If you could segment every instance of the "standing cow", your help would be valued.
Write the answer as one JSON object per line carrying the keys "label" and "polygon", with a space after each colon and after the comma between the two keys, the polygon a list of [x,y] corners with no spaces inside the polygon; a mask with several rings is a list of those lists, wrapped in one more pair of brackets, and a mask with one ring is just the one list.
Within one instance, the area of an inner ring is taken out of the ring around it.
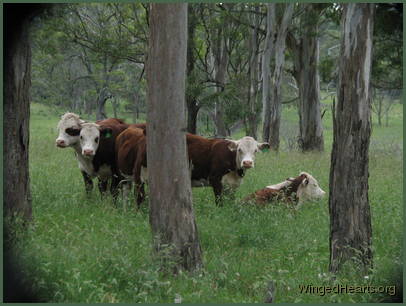
{"label": "standing cow", "polygon": [[208,139],[197,135],[187,134],[187,140],[188,152],[192,170],[191,174],[192,184],[193,187],[211,186],[214,192],[216,204],[220,206],[223,189],[223,185],[227,185],[234,189],[240,186],[246,170],[254,167],[255,155],[258,151],[269,147],[269,143],[259,143],[253,138],[248,136],[244,137],[237,141],[224,139]]}
{"label": "standing cow", "polygon": [[[96,176],[100,173],[113,172],[105,170],[111,168],[112,161],[115,162],[114,146],[111,142],[115,140],[105,141],[103,139],[101,147],[107,147],[103,149],[102,159],[98,158],[92,158],[92,163],[89,163],[89,157],[85,157],[80,141],[80,135],[83,125],[88,124],[77,115],[73,113],[65,113],[61,118],[58,124],[58,129],[59,133],[56,142],[56,146],[60,148],[72,147],[74,149],[84,181],[86,191],[89,192],[92,190],[93,186],[92,178]],[[119,132],[130,126],[123,121],[124,120],[113,118],[97,121],[98,126],[113,127],[117,127]],[[99,189],[102,193],[106,191],[108,182],[105,174],[101,175],[102,179],[99,180]],[[112,191],[114,192],[115,185],[115,181],[112,186]],[[109,150],[108,146],[112,146],[113,150]],[[115,133],[111,136],[116,136]]]}

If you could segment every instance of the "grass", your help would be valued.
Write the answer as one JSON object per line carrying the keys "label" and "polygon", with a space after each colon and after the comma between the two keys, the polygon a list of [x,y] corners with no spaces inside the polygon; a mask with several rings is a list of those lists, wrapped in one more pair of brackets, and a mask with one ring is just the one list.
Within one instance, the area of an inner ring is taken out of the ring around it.
{"label": "grass", "polygon": [[[395,285],[396,277],[402,270],[403,211],[402,206],[403,167],[402,160],[402,106],[396,105],[388,127],[373,126],[370,153],[370,199],[373,233],[374,268],[366,278],[350,266],[333,281],[328,275],[329,253],[329,219],[327,198],[304,205],[298,212],[281,205],[271,205],[262,209],[241,205],[230,200],[226,201],[224,207],[215,207],[212,190],[208,188],[193,188],[193,196],[196,219],[203,252],[204,268],[196,273],[182,273],[176,277],[162,275],[151,254],[152,248],[147,204],[138,212],[114,206],[110,197],[101,199],[96,189],[88,198],[72,150],[55,148],[56,126],[60,114],[35,103],[32,107],[30,149],[30,166],[34,221],[27,233],[20,233],[15,248],[26,276],[27,285],[33,286],[43,300],[55,302],[160,302],[173,303],[176,296],[186,303],[243,303],[263,302],[269,281],[273,280],[277,285],[276,302],[378,302],[385,298],[385,294],[307,294],[300,291],[300,285],[371,285],[380,286]],[[324,117],[326,152],[302,154],[295,151],[282,150],[279,154],[272,152],[258,154],[255,169],[249,171],[236,194],[237,199],[265,186],[306,171],[314,175],[327,193],[328,187],[332,134],[331,115],[328,111]],[[297,110],[284,108],[283,124],[288,127],[296,124]]]}

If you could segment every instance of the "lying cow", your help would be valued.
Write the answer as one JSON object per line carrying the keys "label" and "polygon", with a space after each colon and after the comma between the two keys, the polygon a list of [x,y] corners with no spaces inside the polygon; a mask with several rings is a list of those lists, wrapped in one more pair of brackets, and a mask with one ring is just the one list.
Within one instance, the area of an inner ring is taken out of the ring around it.
{"label": "lying cow", "polygon": [[305,201],[318,199],[323,197],[325,193],[319,186],[315,178],[306,172],[301,172],[298,177],[285,179],[285,181],[275,185],[271,185],[257,191],[243,199],[243,202],[248,202],[263,206],[268,203],[274,201],[278,202],[297,203],[297,207],[300,207]]}
{"label": "lying cow", "polygon": [[187,134],[187,140],[188,152],[192,170],[191,172],[192,186],[195,187],[212,186],[215,196],[215,201],[218,206],[221,202],[221,198],[223,191],[223,185],[227,185],[234,189],[240,185],[247,169],[254,168],[255,153],[264,148],[269,148],[269,143],[258,143],[254,138],[247,136],[237,141],[222,139],[208,139],[197,135]]}

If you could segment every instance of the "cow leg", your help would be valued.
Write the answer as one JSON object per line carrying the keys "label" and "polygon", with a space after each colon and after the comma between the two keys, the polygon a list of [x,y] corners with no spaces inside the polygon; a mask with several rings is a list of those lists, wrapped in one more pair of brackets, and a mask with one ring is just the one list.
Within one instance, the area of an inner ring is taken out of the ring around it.
{"label": "cow leg", "polygon": [[137,193],[137,202],[138,210],[141,206],[141,205],[145,198],[145,187],[143,182],[139,183],[136,183],[135,189]]}
{"label": "cow leg", "polygon": [[102,196],[104,196],[105,195],[107,190],[108,180],[103,180],[99,178],[98,185],[99,190]]}
{"label": "cow leg", "polygon": [[111,181],[110,191],[112,195],[114,201],[116,201],[118,193],[119,185],[120,182],[123,178],[119,176],[114,174],[112,177],[112,183]]}
{"label": "cow leg", "polygon": [[222,206],[222,196],[223,186],[221,182],[221,177],[209,177],[209,181],[211,186],[212,186],[214,192],[216,205],[218,206]]}
{"label": "cow leg", "polygon": [[91,178],[86,172],[82,171],[81,170],[82,174],[84,180],[86,193],[89,194],[90,194],[90,193],[93,188],[93,182]]}

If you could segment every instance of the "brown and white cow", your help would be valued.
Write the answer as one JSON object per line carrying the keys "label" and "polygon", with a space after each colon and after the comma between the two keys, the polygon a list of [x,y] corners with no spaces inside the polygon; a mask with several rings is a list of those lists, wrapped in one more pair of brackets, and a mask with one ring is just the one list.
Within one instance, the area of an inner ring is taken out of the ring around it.
{"label": "brown and white cow", "polygon": [[[92,162],[90,163],[88,158],[84,157],[82,148],[80,142],[80,134],[82,126],[87,123],[76,114],[72,113],[65,113],[61,118],[58,124],[58,129],[59,133],[56,142],[57,147],[61,148],[72,147],[75,151],[76,157],[84,179],[86,191],[90,192],[93,186],[92,178],[98,176],[99,172],[104,179],[99,181],[99,188],[101,192],[106,191],[107,187],[106,173],[112,173],[111,168],[111,163],[115,164],[114,146],[110,142],[112,141],[104,141],[106,148],[102,150],[103,154],[100,155],[101,158],[92,158]],[[124,120],[113,118],[102,120],[95,122],[101,126],[117,126],[120,131],[130,126],[123,121]],[[113,150],[107,148],[112,145]],[[113,190],[115,182],[112,184]]]}
{"label": "brown and white cow", "polygon": [[270,202],[274,201],[276,202],[297,203],[297,209],[306,201],[320,199],[326,194],[320,187],[316,179],[310,174],[302,171],[296,178],[287,178],[285,181],[278,184],[266,186],[266,187],[257,191],[243,199],[243,202],[248,202],[263,206]]}
{"label": "brown and white cow", "polygon": [[[191,179],[192,187],[197,187],[212,186],[216,199],[216,203],[220,204],[221,197],[223,190],[223,183],[235,189],[240,185],[246,169],[253,168],[255,159],[255,153],[262,148],[269,147],[268,143],[258,143],[251,137],[245,137],[237,141],[221,139],[209,139],[193,134],[186,134],[186,138],[191,171]],[[118,169],[123,176],[134,181],[137,193],[137,202],[139,206],[144,198],[144,184],[147,179],[146,131],[141,132],[140,130],[129,128],[119,135],[116,142],[116,152]]]}
{"label": "brown and white cow", "polygon": [[254,167],[255,161],[255,153],[264,148],[269,148],[269,143],[258,143],[254,138],[247,136],[237,141],[224,139],[208,139],[197,135],[187,134],[187,142],[189,158],[191,165],[191,171],[192,187],[212,186],[214,192],[217,205],[221,204],[221,198],[223,191],[223,185],[227,185],[234,189],[240,185],[244,176],[246,170]]}

